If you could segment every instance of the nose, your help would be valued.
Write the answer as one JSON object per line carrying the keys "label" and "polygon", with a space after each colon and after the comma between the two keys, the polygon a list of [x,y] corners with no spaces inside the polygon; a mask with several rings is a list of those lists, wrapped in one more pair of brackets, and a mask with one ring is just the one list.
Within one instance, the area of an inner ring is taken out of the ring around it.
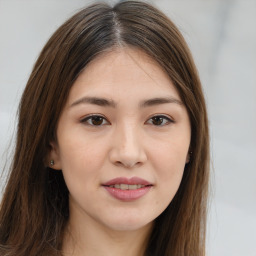
{"label": "nose", "polygon": [[132,168],[136,166],[140,166],[147,161],[147,156],[142,142],[143,142],[138,130],[140,129],[134,125],[123,124],[122,127],[117,128],[113,136],[112,145],[109,155],[110,160],[113,164],[118,166],[122,166],[126,168]]}

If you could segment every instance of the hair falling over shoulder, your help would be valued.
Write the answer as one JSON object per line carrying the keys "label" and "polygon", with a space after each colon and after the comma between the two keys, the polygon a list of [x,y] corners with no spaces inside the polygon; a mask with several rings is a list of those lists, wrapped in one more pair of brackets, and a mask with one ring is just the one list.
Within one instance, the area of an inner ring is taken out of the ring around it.
{"label": "hair falling over shoulder", "polygon": [[187,109],[191,124],[191,149],[193,153],[190,163],[186,165],[180,187],[174,198],[168,207],[155,221],[153,230],[144,256],[205,256],[206,219],[209,173],[209,145],[208,122],[205,102],[199,77],[190,52],[183,37],[177,28],[169,18],[156,8],[147,3],[140,1],[122,1],[113,6],[102,3],[96,3],[85,8],[66,21],[51,37],[41,52],[34,66],[21,99],[19,107],[19,114],[15,152],[0,208],[0,255],[7,256],[20,256],[61,255],[63,235],[69,216],[68,190],[61,172],[55,172],[47,166],[46,159],[50,141],[55,138],[56,130],[56,125],[72,85],[80,73],[90,61],[102,53],[118,47],[135,47],[142,50],[158,62],[167,73],[177,89]]}

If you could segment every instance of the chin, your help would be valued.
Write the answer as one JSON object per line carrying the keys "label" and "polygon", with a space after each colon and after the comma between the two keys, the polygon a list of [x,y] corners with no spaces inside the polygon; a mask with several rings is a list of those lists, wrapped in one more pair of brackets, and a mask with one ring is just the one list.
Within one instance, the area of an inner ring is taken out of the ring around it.
{"label": "chin", "polygon": [[113,220],[108,221],[108,223],[106,223],[109,228],[116,231],[134,231],[143,228],[147,226],[151,226],[153,222],[151,219],[147,221],[146,218],[142,218],[142,216],[134,217],[136,216],[128,216],[120,215],[120,217]]}

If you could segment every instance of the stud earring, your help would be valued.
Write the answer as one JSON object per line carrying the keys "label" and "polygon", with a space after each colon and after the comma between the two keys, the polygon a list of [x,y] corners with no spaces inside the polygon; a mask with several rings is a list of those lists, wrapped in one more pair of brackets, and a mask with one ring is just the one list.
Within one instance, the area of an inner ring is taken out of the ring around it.
{"label": "stud earring", "polygon": [[54,160],[50,160],[50,166],[53,166],[54,164]]}
{"label": "stud earring", "polygon": [[191,150],[189,153],[189,163],[191,160],[193,152]]}
{"label": "stud earring", "polygon": [[187,156],[186,163],[187,165],[191,160],[191,159],[193,152],[191,151],[189,151]]}

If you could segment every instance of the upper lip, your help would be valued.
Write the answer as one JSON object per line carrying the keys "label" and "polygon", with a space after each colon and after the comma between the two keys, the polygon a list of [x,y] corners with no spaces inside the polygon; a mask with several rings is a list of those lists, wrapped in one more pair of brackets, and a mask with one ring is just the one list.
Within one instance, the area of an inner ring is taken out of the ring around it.
{"label": "upper lip", "polygon": [[115,178],[106,182],[107,183],[101,184],[104,186],[109,186],[117,184],[121,184],[136,185],[143,185],[147,186],[148,185],[152,185],[151,183],[141,178],[137,177],[128,178],[124,177],[118,177],[116,178]]}

